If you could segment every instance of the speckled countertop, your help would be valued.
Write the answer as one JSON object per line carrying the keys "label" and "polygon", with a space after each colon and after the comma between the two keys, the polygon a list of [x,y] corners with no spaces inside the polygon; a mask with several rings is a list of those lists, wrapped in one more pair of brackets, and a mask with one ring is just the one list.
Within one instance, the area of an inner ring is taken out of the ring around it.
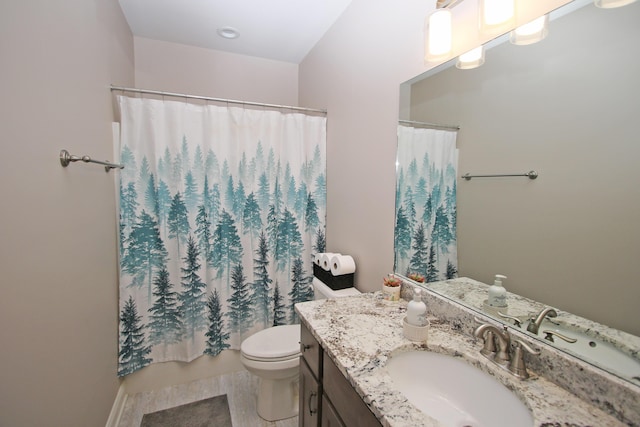
{"label": "speckled countertop", "polygon": [[627,425],[541,376],[530,371],[531,377],[523,381],[518,380],[480,355],[481,341],[457,331],[448,324],[432,317],[427,343],[414,343],[405,338],[402,331],[402,320],[405,316],[407,301],[391,302],[381,299],[380,292],[375,292],[346,298],[312,301],[295,305],[302,321],[320,343],[326,353],[335,363],[384,426],[394,427],[441,426],[439,422],[417,409],[399,392],[395,390],[393,381],[387,373],[385,366],[388,359],[396,354],[417,349],[447,354],[460,358],[491,375],[511,390],[530,410],[534,419],[534,425],[539,427],[566,426],[578,427],[595,426],[601,427]]}

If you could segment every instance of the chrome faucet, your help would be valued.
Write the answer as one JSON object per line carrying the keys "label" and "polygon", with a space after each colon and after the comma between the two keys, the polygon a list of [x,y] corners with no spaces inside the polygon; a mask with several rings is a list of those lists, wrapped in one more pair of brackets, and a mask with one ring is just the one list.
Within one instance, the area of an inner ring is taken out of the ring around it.
{"label": "chrome faucet", "polygon": [[[484,356],[492,360],[501,366],[505,366],[509,363],[510,359],[509,353],[511,344],[511,339],[506,326],[502,330],[496,326],[491,324],[486,323],[477,327],[474,333],[475,337],[484,339],[484,346],[481,352]],[[495,345],[496,340],[497,342],[497,350],[496,352]]]}
{"label": "chrome faucet", "polygon": [[538,334],[539,328],[541,324],[545,317],[550,317],[552,318],[557,317],[557,313],[555,309],[548,307],[540,311],[534,320],[534,318],[529,319],[529,323],[526,330],[536,335]]}
{"label": "chrome faucet", "polygon": [[474,336],[478,338],[483,338],[484,342],[484,346],[480,353],[519,379],[525,379],[529,377],[523,356],[524,351],[537,356],[541,353],[532,348],[524,342],[519,340],[515,341],[513,352],[513,358],[510,357],[511,347],[511,338],[505,325],[503,329],[491,324],[486,323],[477,327],[474,332]]}

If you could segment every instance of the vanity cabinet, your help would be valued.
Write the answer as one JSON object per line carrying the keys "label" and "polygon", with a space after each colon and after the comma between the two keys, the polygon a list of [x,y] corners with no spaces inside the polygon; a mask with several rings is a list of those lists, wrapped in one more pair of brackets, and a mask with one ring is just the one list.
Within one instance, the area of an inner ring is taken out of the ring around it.
{"label": "vanity cabinet", "polygon": [[342,425],[352,427],[369,427],[382,426],[377,419],[332,360],[328,357],[324,357],[322,382],[323,386],[323,394],[333,406],[338,417],[343,421]]}
{"label": "vanity cabinet", "polygon": [[319,424],[321,410],[321,391],[320,384],[311,371],[306,361],[301,356],[300,366],[299,389],[299,427],[310,426],[317,427]]}
{"label": "vanity cabinet", "polygon": [[310,333],[306,326],[301,325],[301,351],[299,391],[300,395],[299,406],[299,427],[371,427],[382,426],[376,418],[335,364],[323,351],[316,339]]}
{"label": "vanity cabinet", "polygon": [[322,414],[321,427],[346,427],[345,425],[337,414],[336,410],[326,396],[327,395],[322,395]]}

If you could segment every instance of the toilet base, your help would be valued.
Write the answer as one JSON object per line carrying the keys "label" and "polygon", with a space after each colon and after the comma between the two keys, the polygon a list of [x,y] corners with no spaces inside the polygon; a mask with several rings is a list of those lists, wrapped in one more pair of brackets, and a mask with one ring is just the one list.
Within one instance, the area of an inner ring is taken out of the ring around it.
{"label": "toilet base", "polygon": [[283,379],[268,379],[260,378],[260,383],[257,398],[257,412],[260,417],[268,421],[275,421],[293,417],[298,415],[299,401],[298,375]]}

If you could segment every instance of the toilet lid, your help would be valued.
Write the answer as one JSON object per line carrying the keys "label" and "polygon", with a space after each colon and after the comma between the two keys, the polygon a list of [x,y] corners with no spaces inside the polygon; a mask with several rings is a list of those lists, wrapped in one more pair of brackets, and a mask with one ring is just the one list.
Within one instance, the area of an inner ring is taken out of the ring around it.
{"label": "toilet lid", "polygon": [[255,359],[280,359],[290,356],[294,356],[300,353],[300,325],[285,325],[268,328],[258,332],[246,339],[241,344],[241,352],[250,358]]}

